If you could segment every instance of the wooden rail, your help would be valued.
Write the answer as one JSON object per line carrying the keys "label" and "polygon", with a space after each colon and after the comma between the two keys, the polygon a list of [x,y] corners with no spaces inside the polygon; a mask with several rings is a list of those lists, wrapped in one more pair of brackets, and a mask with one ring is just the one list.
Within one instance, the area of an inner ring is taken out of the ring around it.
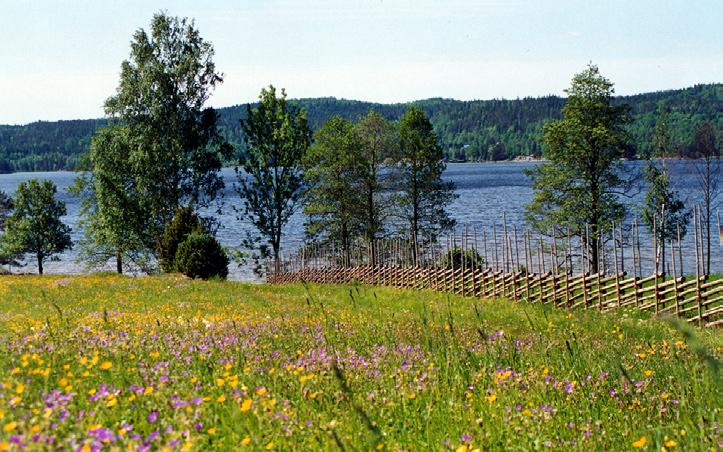
{"label": "wooden rail", "polygon": [[592,309],[608,311],[625,307],[632,307],[661,314],[675,315],[704,327],[718,326],[722,324],[723,298],[723,279],[708,280],[706,276],[687,278],[681,277],[661,282],[660,276],[653,275],[645,278],[629,277],[624,273],[608,276],[597,274],[562,275],[553,273],[537,274],[518,272],[495,272],[490,269],[483,270],[438,268],[415,266],[384,266],[359,265],[346,267],[307,268],[268,275],[267,282],[274,284],[302,282],[342,284],[357,283],[405,288],[429,289],[474,297],[503,298],[520,302],[552,304],[557,307]]}

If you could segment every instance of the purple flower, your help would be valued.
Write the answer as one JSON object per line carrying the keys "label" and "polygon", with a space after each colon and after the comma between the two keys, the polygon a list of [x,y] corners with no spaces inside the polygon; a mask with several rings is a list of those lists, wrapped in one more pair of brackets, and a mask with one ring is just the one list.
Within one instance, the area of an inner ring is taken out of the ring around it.
{"label": "purple flower", "polygon": [[158,413],[157,411],[153,411],[147,416],[147,421],[150,423],[155,423],[158,417]]}
{"label": "purple flower", "polygon": [[461,438],[460,436],[460,441],[464,443],[468,443],[472,441],[472,437],[470,435],[466,434],[464,434]]}

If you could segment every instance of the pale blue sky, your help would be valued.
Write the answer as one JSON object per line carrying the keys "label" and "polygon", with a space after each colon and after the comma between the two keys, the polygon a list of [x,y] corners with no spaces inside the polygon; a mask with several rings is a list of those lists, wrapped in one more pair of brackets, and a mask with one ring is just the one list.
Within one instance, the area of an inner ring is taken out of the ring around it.
{"label": "pale blue sky", "polygon": [[209,104],[220,107],[254,100],[262,86],[272,83],[296,98],[330,96],[382,102],[397,102],[433,97],[467,99],[511,98],[561,93],[575,73],[592,60],[615,85],[620,95],[723,81],[723,0],[655,1],[513,1],[491,0],[469,1],[385,1],[328,0],[303,2],[287,0],[185,1],[115,1],[111,0],[47,1],[0,0],[0,123],[24,123],[29,121],[101,117],[103,101],[115,90],[121,61],[128,57],[130,40],[135,29],[148,27],[153,13],[163,9],[172,15],[193,17],[203,37],[215,44],[217,68],[225,74],[225,83],[217,89]]}

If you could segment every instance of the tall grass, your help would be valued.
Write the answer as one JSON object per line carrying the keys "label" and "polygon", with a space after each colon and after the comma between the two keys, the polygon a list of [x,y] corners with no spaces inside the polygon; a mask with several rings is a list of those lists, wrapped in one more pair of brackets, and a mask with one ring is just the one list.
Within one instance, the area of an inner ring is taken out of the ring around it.
{"label": "tall grass", "polygon": [[719,447],[720,390],[718,361],[722,343],[719,331],[692,329],[628,309],[604,315],[594,310],[570,312],[545,306],[516,304],[506,300],[479,300],[425,291],[409,291],[375,287],[302,285],[274,286],[192,281],[175,277],[132,278],[98,275],[83,277],[0,277],[0,447],[96,449],[113,447],[190,449],[227,448],[438,450],[510,449],[665,448],[705,449]]}

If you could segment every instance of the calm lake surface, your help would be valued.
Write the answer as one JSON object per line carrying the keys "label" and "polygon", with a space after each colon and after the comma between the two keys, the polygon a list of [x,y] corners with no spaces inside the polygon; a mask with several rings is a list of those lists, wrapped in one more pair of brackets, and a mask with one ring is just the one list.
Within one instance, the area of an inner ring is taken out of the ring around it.
{"label": "calm lake surface", "polygon": [[[523,171],[538,164],[533,162],[506,162],[502,163],[453,163],[448,166],[443,178],[454,181],[459,198],[450,207],[451,215],[461,224],[476,225],[479,231],[492,229],[493,224],[501,226],[504,211],[509,225],[516,224],[519,229],[524,226],[523,208],[532,198],[530,181]],[[78,226],[80,205],[78,198],[70,195],[67,190],[73,183],[78,174],[71,172],[37,172],[0,175],[0,190],[13,194],[18,183],[34,178],[52,180],[58,186],[60,199],[66,203],[68,214],[63,220],[73,228],[72,235],[74,241],[79,240],[82,233]],[[222,225],[216,236],[224,246],[238,247],[251,225],[238,219],[234,207],[241,209],[242,204],[233,187],[236,177],[232,168],[225,168],[222,173],[227,186],[224,192],[222,213],[216,216]],[[690,205],[698,201],[697,178],[693,161],[670,161],[673,185]],[[59,255],[59,261],[46,263],[46,273],[73,274],[84,273],[86,269],[83,263],[77,262],[76,251],[69,251]],[[294,216],[286,228],[284,238],[284,249],[291,252],[304,242],[303,215],[299,213]],[[720,273],[723,269],[723,251],[716,235],[712,244],[711,271]],[[689,239],[684,240],[683,253],[687,272],[694,270],[694,257],[693,237],[691,232]],[[631,197],[623,199],[634,214],[645,199],[641,186]],[[255,280],[249,269],[232,266],[229,278],[239,280]],[[36,272],[37,268],[31,259],[27,259],[27,266],[12,269],[24,272]],[[642,167],[643,162],[626,162],[626,170],[634,171]],[[651,240],[641,236],[644,254],[649,250]],[[720,206],[721,196],[716,199],[716,206]],[[718,229],[714,219],[713,229]]]}

